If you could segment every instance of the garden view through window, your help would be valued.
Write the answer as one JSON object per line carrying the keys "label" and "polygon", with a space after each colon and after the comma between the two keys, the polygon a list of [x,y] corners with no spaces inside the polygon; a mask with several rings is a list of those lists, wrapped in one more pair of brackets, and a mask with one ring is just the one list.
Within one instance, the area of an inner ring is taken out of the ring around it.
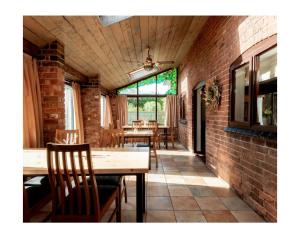
{"label": "garden view through window", "polygon": [[122,88],[118,89],[117,93],[120,95],[127,95],[128,103],[128,124],[132,124],[132,120],[143,120],[146,122],[150,120],[156,120],[160,124],[165,124],[166,114],[166,95],[177,95],[177,69],[175,68],[147,78]]}

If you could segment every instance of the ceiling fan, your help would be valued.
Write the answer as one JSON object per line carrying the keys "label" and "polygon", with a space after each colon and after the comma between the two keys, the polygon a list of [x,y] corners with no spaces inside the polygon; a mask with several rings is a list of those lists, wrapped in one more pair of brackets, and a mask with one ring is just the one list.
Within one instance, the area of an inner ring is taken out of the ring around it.
{"label": "ceiling fan", "polygon": [[142,64],[142,66],[140,68],[136,69],[129,73],[130,75],[133,71],[134,72],[144,69],[146,71],[151,71],[155,68],[159,69],[159,66],[163,64],[172,64],[175,62],[173,61],[159,61],[153,62],[150,53],[150,47],[147,47],[147,56],[144,62],[138,62]]}

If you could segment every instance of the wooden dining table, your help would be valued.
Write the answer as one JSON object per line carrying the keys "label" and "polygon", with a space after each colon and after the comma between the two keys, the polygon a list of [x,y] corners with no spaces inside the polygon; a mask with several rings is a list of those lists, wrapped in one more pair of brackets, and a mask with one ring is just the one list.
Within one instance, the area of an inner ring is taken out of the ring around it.
{"label": "wooden dining table", "polygon": [[[146,209],[145,202],[145,173],[148,173],[149,169],[150,150],[149,147],[126,147],[122,148],[92,148],[91,152],[94,174],[136,175],[136,222],[143,222],[143,215]],[[48,175],[47,160],[47,150],[43,147],[38,149],[23,149],[23,175],[31,176],[38,175]]]}
{"label": "wooden dining table", "polygon": [[[164,137],[163,138],[166,149],[168,149],[168,145],[167,140],[168,131],[170,127],[166,125],[158,125],[158,129],[163,130],[164,133],[163,134]],[[142,125],[138,127],[138,130],[144,131],[142,130],[148,130],[152,128],[147,125]],[[126,131],[127,130],[132,130],[135,128],[131,125],[125,125],[121,127]]]}

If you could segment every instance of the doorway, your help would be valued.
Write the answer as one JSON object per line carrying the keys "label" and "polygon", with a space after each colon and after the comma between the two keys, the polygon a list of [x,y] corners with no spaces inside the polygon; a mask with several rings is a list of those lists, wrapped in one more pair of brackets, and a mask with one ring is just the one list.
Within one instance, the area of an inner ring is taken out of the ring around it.
{"label": "doorway", "polygon": [[194,152],[200,156],[204,161],[205,159],[205,107],[205,103],[203,99],[204,95],[202,94],[205,88],[205,81],[200,81],[200,83],[194,88],[193,93],[193,118],[194,144]]}

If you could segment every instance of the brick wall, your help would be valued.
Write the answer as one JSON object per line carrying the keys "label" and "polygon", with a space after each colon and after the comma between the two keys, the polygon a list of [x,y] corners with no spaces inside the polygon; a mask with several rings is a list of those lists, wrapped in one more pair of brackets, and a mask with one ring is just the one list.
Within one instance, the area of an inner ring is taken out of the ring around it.
{"label": "brick wall", "polygon": [[56,129],[64,129],[65,125],[64,96],[64,46],[60,43],[56,41],[48,44],[44,47],[40,49],[37,56],[39,68],[39,75],[41,90],[42,104],[44,139],[45,144],[48,142],[54,142]]}
{"label": "brick wall", "polygon": [[179,83],[178,81],[179,96],[186,93],[186,113],[187,125],[179,124],[179,141],[189,149],[193,151],[193,140],[192,95],[193,88],[202,80],[210,82],[216,77],[220,80],[222,87],[222,99],[220,109],[216,112],[206,111],[206,162],[209,168],[211,168],[215,174],[226,180],[247,203],[268,221],[277,221],[277,143],[260,138],[250,137],[224,132],[224,128],[228,126],[229,112],[229,68],[233,61],[242,53],[250,47],[264,39],[277,33],[276,17],[236,17],[210,17],[203,30],[203,34],[199,35],[193,46],[183,61],[179,68]]}
{"label": "brick wall", "polygon": [[90,78],[87,84],[81,84],[81,95],[83,119],[84,130],[85,138],[85,142],[91,144],[91,147],[99,147],[99,138],[101,117],[100,114],[100,95],[102,94],[106,95],[108,92],[106,89],[98,85],[98,80],[94,78],[94,79]]}

